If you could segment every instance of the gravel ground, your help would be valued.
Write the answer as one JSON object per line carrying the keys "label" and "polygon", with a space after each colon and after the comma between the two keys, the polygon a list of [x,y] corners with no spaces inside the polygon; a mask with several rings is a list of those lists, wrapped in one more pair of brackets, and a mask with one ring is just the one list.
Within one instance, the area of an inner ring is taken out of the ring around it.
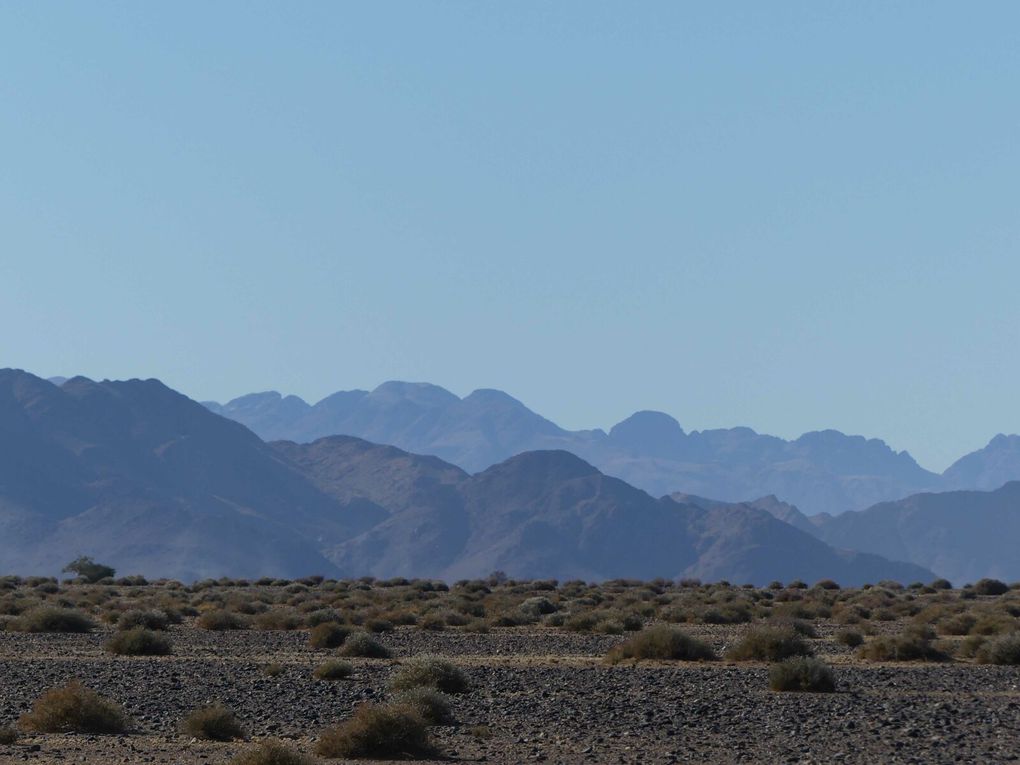
{"label": "gravel ground", "polygon": [[[819,655],[834,663],[839,691],[834,694],[781,694],[768,691],[767,666],[752,664],[651,664],[606,666],[598,659],[621,638],[530,629],[497,630],[483,635],[403,629],[380,638],[395,650],[396,660],[353,660],[355,676],[335,683],[313,680],[310,670],[332,653],[308,649],[306,632],[204,632],[186,627],[171,630],[176,654],[163,658],[116,658],[102,652],[105,635],[35,635],[0,633],[0,724],[16,720],[45,689],[75,678],[125,706],[135,723],[135,733],[123,736],[24,736],[16,746],[0,747],[0,762],[224,764],[244,745],[195,742],[177,733],[178,720],[192,708],[217,699],[234,709],[253,737],[280,736],[311,752],[317,730],[346,717],[358,702],[385,698],[385,683],[400,657],[432,652],[456,658],[472,680],[474,690],[454,700],[458,725],[433,729],[447,761],[501,763],[659,763],[682,762],[755,763],[994,763],[1020,760],[1020,669],[958,663],[877,665],[860,663],[831,640],[815,641]],[[733,640],[740,627],[707,627],[690,629],[720,647]],[[272,679],[261,671],[271,661],[284,665],[285,673]]]}

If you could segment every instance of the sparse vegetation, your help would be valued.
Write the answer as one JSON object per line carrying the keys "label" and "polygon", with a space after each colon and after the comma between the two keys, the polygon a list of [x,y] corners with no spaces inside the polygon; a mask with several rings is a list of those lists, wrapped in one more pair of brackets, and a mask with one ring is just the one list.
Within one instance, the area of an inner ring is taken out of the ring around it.
{"label": "sparse vegetation", "polygon": [[341,625],[334,622],[323,622],[312,629],[309,636],[309,643],[312,648],[319,649],[331,649],[340,647],[352,632],[350,628]]}
{"label": "sparse vegetation", "polygon": [[984,664],[1009,665],[1020,665],[1020,633],[1013,633],[984,641],[975,653],[977,661]]}
{"label": "sparse vegetation", "polygon": [[316,752],[325,758],[378,759],[420,758],[433,756],[436,752],[429,738],[426,722],[415,708],[398,704],[367,704],[359,705],[351,718],[337,726],[322,733],[317,744]]}
{"label": "sparse vegetation", "polygon": [[46,606],[42,606],[27,611],[12,623],[10,628],[16,631],[35,633],[86,633],[91,631],[95,628],[95,624],[88,616],[72,609]]}
{"label": "sparse vegetation", "polygon": [[785,692],[833,692],[835,688],[835,677],[831,668],[823,662],[813,658],[802,657],[788,659],[774,664],[769,669],[769,683],[771,690]]}
{"label": "sparse vegetation", "polygon": [[247,628],[248,622],[242,615],[225,610],[218,609],[205,612],[196,620],[196,625],[203,629],[213,631],[221,631],[242,630]]}
{"label": "sparse vegetation", "polygon": [[298,752],[297,750],[281,741],[275,739],[271,739],[259,743],[246,749],[229,761],[231,765],[314,765],[314,761]]}
{"label": "sparse vegetation", "polygon": [[11,726],[0,726],[0,746],[9,746],[15,744],[18,738],[17,730]]}
{"label": "sparse vegetation", "polygon": [[449,725],[455,723],[450,700],[446,694],[429,687],[415,687],[397,694],[394,698],[394,703],[411,707],[416,710],[429,725]]}
{"label": "sparse vegetation", "polygon": [[940,662],[949,660],[949,656],[932,644],[933,635],[929,627],[923,626],[914,626],[900,634],[878,636],[865,643],[859,650],[860,657],[870,661],[917,661]]}
{"label": "sparse vegetation", "polygon": [[810,656],[813,652],[803,637],[791,628],[783,628],[761,626],[750,629],[739,642],[726,651],[725,656],[728,660],[741,661],[763,661],[776,662],[799,656]]}
{"label": "sparse vegetation", "polygon": [[678,629],[664,625],[656,625],[639,632],[611,649],[606,658],[611,664],[627,659],[646,660],[710,661],[717,659],[715,652],[707,643],[692,637]]}
{"label": "sparse vegetation", "polygon": [[341,654],[348,657],[379,658],[389,658],[391,653],[388,648],[365,632],[353,632],[345,641],[340,650]]}
{"label": "sparse vegetation", "polygon": [[169,655],[172,651],[171,643],[165,636],[157,632],[143,628],[138,627],[125,631],[118,632],[104,644],[105,650],[111,654],[129,656],[160,656]]}
{"label": "sparse vegetation", "polygon": [[198,739],[224,742],[245,738],[245,732],[232,710],[221,704],[216,703],[195,710],[182,720],[181,729],[185,734]]}
{"label": "sparse vegetation", "polygon": [[316,679],[328,681],[333,681],[349,678],[353,673],[353,666],[348,662],[340,660],[331,660],[321,664],[313,671],[313,675]]}
{"label": "sparse vegetation", "polygon": [[393,691],[402,691],[420,687],[432,688],[442,692],[456,694],[466,692],[469,687],[469,682],[464,672],[450,661],[436,656],[419,656],[404,661],[389,681],[389,688]]}
{"label": "sparse vegetation", "polygon": [[120,706],[106,699],[77,681],[72,681],[63,687],[49,690],[36,700],[30,711],[21,717],[19,724],[27,730],[43,733],[68,733],[113,734],[126,732],[128,725],[128,719]]}

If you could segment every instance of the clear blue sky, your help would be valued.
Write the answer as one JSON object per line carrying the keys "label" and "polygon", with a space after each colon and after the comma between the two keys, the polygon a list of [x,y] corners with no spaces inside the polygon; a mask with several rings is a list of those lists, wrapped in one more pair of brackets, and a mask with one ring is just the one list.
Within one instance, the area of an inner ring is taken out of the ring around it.
{"label": "clear blue sky", "polygon": [[500,387],[567,427],[606,427],[641,407],[667,410],[689,430],[742,424],[787,437],[824,426],[881,438],[936,470],[1000,432],[1020,432],[1020,8],[1016,2],[425,2],[259,3],[4,2],[0,7],[0,362],[45,374],[159,378],[196,398],[226,399],[253,390],[276,389],[309,398],[392,379],[427,380],[464,394],[477,387]]}

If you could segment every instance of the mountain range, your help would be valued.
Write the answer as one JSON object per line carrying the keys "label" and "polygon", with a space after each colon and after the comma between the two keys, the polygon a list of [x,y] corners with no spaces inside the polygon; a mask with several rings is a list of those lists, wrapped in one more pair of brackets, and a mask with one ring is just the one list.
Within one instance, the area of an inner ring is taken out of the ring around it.
{"label": "mountain range", "polygon": [[[349,436],[332,436],[305,443],[289,441],[266,442],[238,422],[222,417],[155,380],[95,381],[76,376],[57,385],[20,370],[0,370],[0,572],[52,574],[77,555],[88,554],[125,572],[190,580],[207,576],[398,575],[452,579],[483,576],[499,568],[512,576],[599,579],[622,577],[696,577],[762,584],[770,580],[835,578],[848,585],[883,579],[924,580],[935,575],[923,566],[835,548],[763,508],[741,503],[709,507],[668,497],[655,498],[562,449],[528,450],[473,474],[443,460]],[[430,401],[437,392],[425,387],[412,399]]]}
{"label": "mountain range", "polygon": [[508,394],[497,390],[477,390],[463,399],[438,386],[425,383],[386,382],[372,391],[357,390],[337,392],[312,405],[297,397],[272,392],[249,394],[223,404],[205,402],[210,410],[240,422],[268,441],[283,439],[303,443],[334,435],[349,435],[444,459],[473,474],[525,451],[558,449],[573,453],[604,472],[657,496],[680,492],[735,503],[774,494],[808,514],[826,513],[836,515],[923,492],[997,489],[1008,481],[1020,479],[1020,436],[997,436],[984,448],[960,459],[941,475],[922,468],[907,452],[891,450],[883,441],[844,434],[834,430],[810,432],[792,441],[758,433],[747,427],[686,432],[674,418],[661,412],[640,411],[606,431],[596,430],[568,431],[534,412]]}

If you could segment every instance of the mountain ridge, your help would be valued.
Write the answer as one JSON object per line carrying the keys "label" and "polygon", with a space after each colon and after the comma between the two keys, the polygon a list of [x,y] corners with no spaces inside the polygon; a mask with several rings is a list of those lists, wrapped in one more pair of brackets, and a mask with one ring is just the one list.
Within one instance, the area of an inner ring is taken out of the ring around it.
{"label": "mountain ridge", "polygon": [[306,443],[328,435],[350,435],[397,446],[417,454],[433,454],[473,474],[523,451],[563,449],[578,455],[603,471],[658,496],[680,492],[728,502],[748,501],[772,494],[812,515],[865,509],[879,502],[900,499],[920,492],[964,488],[991,489],[1011,479],[1020,479],[1020,436],[997,436],[984,448],[963,457],[940,475],[924,469],[905,451],[894,451],[882,440],[827,430],[810,431],[790,441],[742,427],[687,432],[672,415],[649,410],[637,411],[606,431],[600,429],[569,431],[536,413],[510,395],[494,389],[479,389],[462,398],[433,384],[390,381],[370,391],[337,392],[313,405],[272,392],[260,394],[258,408],[245,396],[225,404],[207,403],[213,411],[244,423],[266,440],[283,439]]}
{"label": "mountain ridge", "polygon": [[[267,443],[239,423],[218,415],[156,380],[102,381],[74,378],[58,387],[19,369],[0,371],[0,565],[6,572],[52,574],[78,554],[91,554],[126,572],[190,579],[215,576],[394,575],[474,578],[500,568],[520,577],[646,578],[698,575],[763,583],[775,578],[841,578],[847,585],[887,578],[915,579],[934,576],[929,569],[870,556],[841,552],[756,508],[709,510],[653,496],[601,471],[573,453],[559,449],[524,452],[472,475],[442,460],[347,436],[332,436],[309,444],[281,441]],[[385,394],[401,406],[407,432],[423,432],[444,416],[442,392],[416,387],[409,405],[404,390],[392,385]]]}

